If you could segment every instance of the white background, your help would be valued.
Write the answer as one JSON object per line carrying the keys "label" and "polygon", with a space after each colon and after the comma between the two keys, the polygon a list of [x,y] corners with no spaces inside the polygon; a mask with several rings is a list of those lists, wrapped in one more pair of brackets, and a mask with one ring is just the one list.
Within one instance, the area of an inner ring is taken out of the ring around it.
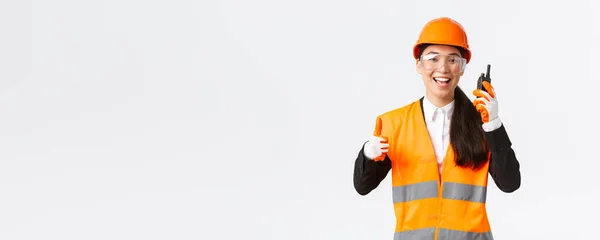
{"label": "white background", "polygon": [[415,68],[411,50],[423,25],[432,18],[449,15],[465,26],[474,54],[460,85],[470,94],[478,76],[491,62],[493,82],[499,98],[500,116],[508,131],[521,164],[522,188],[512,194],[501,193],[490,179],[488,213],[496,239],[584,239],[595,234],[598,210],[597,177],[597,105],[600,25],[598,3],[577,1],[495,1],[336,1],[330,0],[280,1],[135,1],[131,0],[91,1],[0,1],[0,239],[279,239],[392,239],[394,227],[390,176],[368,196],[357,195],[352,184],[353,162],[360,147],[371,133],[377,115],[420,98],[425,90]]}

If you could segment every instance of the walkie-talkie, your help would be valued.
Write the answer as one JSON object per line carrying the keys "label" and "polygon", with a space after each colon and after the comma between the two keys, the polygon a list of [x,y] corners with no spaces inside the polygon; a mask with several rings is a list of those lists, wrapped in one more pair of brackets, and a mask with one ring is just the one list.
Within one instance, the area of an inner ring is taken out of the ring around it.
{"label": "walkie-talkie", "polygon": [[483,85],[483,81],[488,81],[486,82],[491,83],[490,70],[491,66],[489,63],[487,66],[487,70],[486,74],[482,73],[481,74],[478,80],[477,85],[477,89],[479,89],[487,92],[484,87]]}

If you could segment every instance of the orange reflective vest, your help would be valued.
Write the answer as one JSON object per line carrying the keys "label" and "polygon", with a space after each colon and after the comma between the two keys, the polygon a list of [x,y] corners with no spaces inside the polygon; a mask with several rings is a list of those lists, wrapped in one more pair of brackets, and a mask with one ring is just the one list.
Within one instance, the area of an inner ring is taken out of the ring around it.
{"label": "orange reflective vest", "polygon": [[489,240],[493,239],[485,205],[488,178],[489,154],[487,163],[477,170],[459,167],[454,164],[454,152],[451,143],[445,156],[441,176],[435,154],[425,123],[422,110],[421,99],[403,107],[384,113],[377,117],[374,135],[386,137],[390,145],[387,154],[392,163],[391,171],[393,188],[392,192],[396,223],[394,240],[428,239],[437,240],[468,240],[472,239]]}

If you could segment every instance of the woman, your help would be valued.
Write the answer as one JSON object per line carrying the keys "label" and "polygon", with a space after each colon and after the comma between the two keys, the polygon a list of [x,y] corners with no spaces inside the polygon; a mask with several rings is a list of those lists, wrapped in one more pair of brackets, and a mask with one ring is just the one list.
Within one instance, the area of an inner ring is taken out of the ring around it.
{"label": "woman", "polygon": [[475,89],[472,93],[477,97],[473,103],[458,85],[471,56],[466,33],[459,23],[447,17],[431,20],[424,28],[413,50],[417,71],[421,76],[426,89],[425,96],[409,104],[382,114],[377,117],[373,136],[362,147],[355,162],[354,185],[359,195],[365,195],[375,189],[391,170],[393,201],[396,219],[394,240],[411,239],[480,239],[484,240],[493,239],[485,208],[488,177],[488,171],[498,188],[507,194],[518,189],[521,181],[520,168],[506,131],[498,115],[498,103],[494,89],[488,82],[483,82],[487,92]]}

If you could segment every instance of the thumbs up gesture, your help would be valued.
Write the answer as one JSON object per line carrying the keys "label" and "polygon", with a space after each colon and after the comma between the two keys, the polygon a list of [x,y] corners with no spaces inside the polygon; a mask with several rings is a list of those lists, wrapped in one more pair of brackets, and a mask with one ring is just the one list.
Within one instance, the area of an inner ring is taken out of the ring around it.
{"label": "thumbs up gesture", "polygon": [[364,147],[364,153],[367,158],[376,161],[380,161],[384,160],[386,155],[388,151],[389,144],[387,139],[385,137],[371,136],[369,140],[367,142]]}

